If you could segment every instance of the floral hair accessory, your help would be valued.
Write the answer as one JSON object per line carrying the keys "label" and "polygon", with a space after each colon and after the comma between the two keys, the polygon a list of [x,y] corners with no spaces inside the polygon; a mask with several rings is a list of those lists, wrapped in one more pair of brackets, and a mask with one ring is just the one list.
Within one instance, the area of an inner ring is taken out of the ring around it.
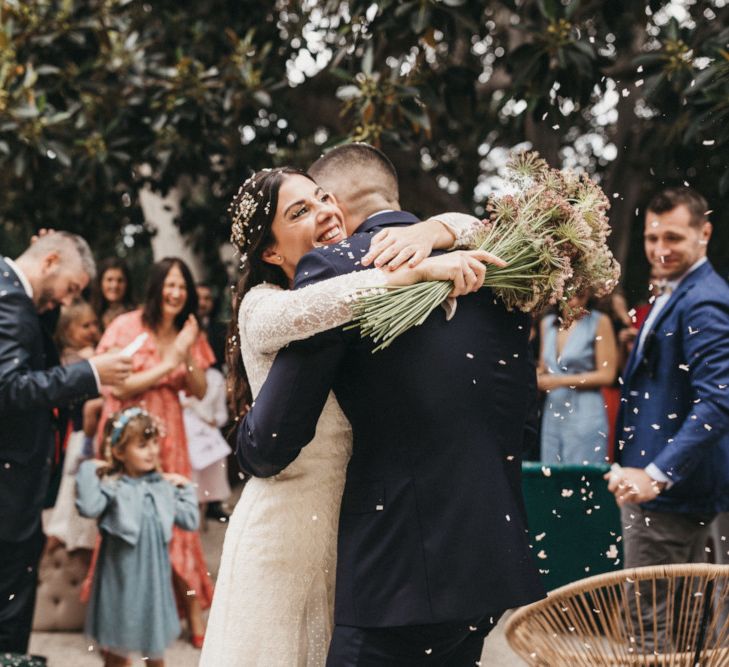
{"label": "floral hair accessory", "polygon": [[246,241],[246,230],[258,207],[258,202],[254,196],[248,192],[243,192],[243,189],[248,185],[249,181],[246,181],[240,188],[236,197],[228,210],[232,217],[231,236],[231,241],[239,247],[244,248]]}
{"label": "floral hair accessory", "polygon": [[110,437],[110,442],[112,446],[116,445],[120,439],[127,424],[133,419],[142,416],[149,416],[147,412],[141,408],[137,407],[132,407],[124,410],[114,422]]}

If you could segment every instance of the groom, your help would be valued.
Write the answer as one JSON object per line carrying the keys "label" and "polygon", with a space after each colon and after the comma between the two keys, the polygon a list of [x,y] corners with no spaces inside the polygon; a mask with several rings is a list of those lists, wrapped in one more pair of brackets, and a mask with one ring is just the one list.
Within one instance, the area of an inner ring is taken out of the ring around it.
{"label": "groom", "polygon": [[[257,476],[271,476],[285,468],[311,439],[329,391],[333,389],[353,429],[353,454],[348,469],[340,516],[334,632],[327,665],[473,665],[478,660],[484,639],[505,609],[526,604],[544,596],[536,569],[530,557],[520,475],[522,450],[535,438],[534,426],[526,421],[535,393],[535,373],[528,349],[529,320],[523,313],[511,313],[486,289],[459,299],[455,317],[449,322],[441,308],[433,312],[422,326],[412,329],[383,351],[373,354],[370,340],[361,340],[357,331],[332,330],[290,345],[279,353],[267,379],[238,432],[238,459],[244,469]],[[339,245],[316,249],[300,260],[295,288],[360,269],[374,231],[417,222],[415,216],[399,210],[397,176],[391,163],[380,151],[361,143],[334,148],[314,164],[309,172],[323,188],[335,192],[356,233]]]}

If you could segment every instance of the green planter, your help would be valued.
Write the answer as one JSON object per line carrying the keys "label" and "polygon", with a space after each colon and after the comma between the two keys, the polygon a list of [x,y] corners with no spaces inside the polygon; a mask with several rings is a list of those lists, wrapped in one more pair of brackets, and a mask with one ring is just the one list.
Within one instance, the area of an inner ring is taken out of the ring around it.
{"label": "green planter", "polygon": [[526,462],[522,465],[524,495],[534,556],[548,590],[593,575],[623,568],[620,516],[614,497],[607,489],[607,483],[602,477],[610,468],[606,465],[556,465],[546,466],[540,463]]}

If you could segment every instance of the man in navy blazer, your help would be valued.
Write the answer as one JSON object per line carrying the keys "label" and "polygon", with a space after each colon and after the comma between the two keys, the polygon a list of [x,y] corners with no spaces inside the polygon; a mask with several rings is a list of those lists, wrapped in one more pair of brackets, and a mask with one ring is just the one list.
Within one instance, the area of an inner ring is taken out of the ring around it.
{"label": "man in navy blazer", "polygon": [[100,384],[114,384],[123,380],[131,371],[131,361],[118,354],[101,355],[64,367],[50,367],[49,350],[52,342],[41,323],[40,316],[78,296],[95,273],[95,265],[87,244],[81,237],[64,232],[54,232],[37,241],[15,260],[0,257],[0,424],[0,592],[0,652],[24,653],[27,649],[34,607],[38,562],[44,541],[40,519],[49,480],[53,447],[52,408],[98,395]]}
{"label": "man in navy blazer", "polygon": [[656,300],[638,335],[624,373],[621,403],[616,430],[617,458],[623,469],[612,474],[609,485],[621,507],[626,567],[704,561],[709,524],[717,512],[729,510],[729,286],[714,270],[705,255],[713,227],[707,219],[707,202],[698,192],[686,187],[666,189],[651,200],[645,216],[644,241],[646,255],[656,276],[666,282],[664,291]]}
{"label": "man in navy blazer", "polygon": [[[456,314],[450,322],[441,308],[386,349],[372,354],[373,344],[354,331],[332,330],[281,349],[266,382],[238,431],[238,459],[244,469],[257,476],[271,476],[285,468],[311,439],[327,395],[332,388],[353,429],[353,454],[348,467],[340,517],[334,633],[328,659],[329,666],[437,664],[474,664],[480,655],[483,639],[505,609],[526,604],[544,595],[530,552],[521,486],[521,451],[536,438],[535,425],[526,421],[536,394],[534,366],[528,348],[529,318],[521,312],[509,312],[487,289],[458,299]],[[318,249],[305,256],[297,267],[295,288],[363,268],[359,260],[369,248],[372,233],[387,227],[413,224],[416,217],[399,209],[396,174],[386,157],[371,147],[355,144],[330,151],[310,169],[321,186],[335,192],[349,217],[359,215],[359,229],[342,244]]]}

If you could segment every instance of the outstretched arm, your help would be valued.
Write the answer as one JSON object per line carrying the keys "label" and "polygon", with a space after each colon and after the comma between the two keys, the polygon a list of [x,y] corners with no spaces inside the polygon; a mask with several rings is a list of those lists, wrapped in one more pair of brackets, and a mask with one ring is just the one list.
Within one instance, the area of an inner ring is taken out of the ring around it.
{"label": "outstretched arm", "polygon": [[239,313],[239,329],[241,341],[245,340],[248,347],[258,353],[272,353],[297,340],[303,340],[321,332],[340,326],[352,320],[352,302],[357,293],[366,289],[387,284],[387,279],[381,271],[374,269],[329,278],[296,290],[284,290],[268,285],[257,286],[245,295]]}

